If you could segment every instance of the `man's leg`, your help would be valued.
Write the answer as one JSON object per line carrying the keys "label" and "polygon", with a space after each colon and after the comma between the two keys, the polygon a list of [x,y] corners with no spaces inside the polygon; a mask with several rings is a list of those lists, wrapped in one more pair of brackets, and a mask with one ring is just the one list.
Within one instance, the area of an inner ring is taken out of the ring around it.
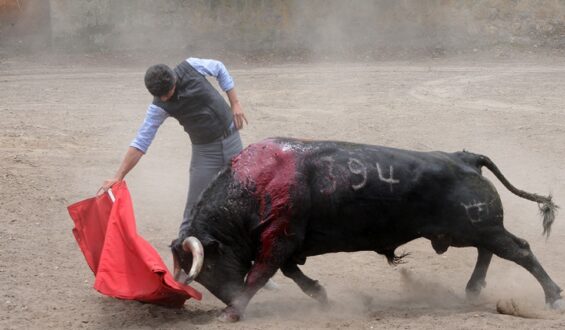
{"label": "man's leg", "polygon": [[231,160],[242,151],[243,147],[239,132],[235,132],[235,133],[223,140],[222,143],[224,162],[225,166],[226,165],[230,164]]}
{"label": "man's leg", "polygon": [[239,132],[237,132],[222,140],[202,145],[193,145],[189,179],[189,189],[182,222],[179,230],[179,234],[186,230],[191,220],[191,210],[198,201],[202,192],[204,191],[222,168],[230,163],[232,158],[242,150],[242,144]]}
{"label": "man's leg", "polygon": [[181,233],[187,229],[191,219],[191,211],[193,207],[198,201],[201,194],[217,174],[223,167],[224,165],[221,141],[208,144],[192,146],[192,154],[189,175],[189,185],[188,194],[182,221],[179,231],[179,237]]}

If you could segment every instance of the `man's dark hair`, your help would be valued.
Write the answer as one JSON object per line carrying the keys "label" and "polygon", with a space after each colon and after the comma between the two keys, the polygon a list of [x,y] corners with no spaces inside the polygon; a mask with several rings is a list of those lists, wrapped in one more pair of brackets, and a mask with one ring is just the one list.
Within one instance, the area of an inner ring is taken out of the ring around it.
{"label": "man's dark hair", "polygon": [[175,74],[167,65],[163,64],[158,64],[152,66],[147,69],[144,80],[147,88],[150,93],[154,96],[158,97],[166,95],[173,87],[175,82]]}

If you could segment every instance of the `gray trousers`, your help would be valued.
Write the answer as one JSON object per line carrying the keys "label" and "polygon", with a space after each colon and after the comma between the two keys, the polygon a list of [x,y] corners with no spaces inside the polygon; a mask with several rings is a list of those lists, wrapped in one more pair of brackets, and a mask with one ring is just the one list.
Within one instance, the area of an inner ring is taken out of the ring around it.
{"label": "gray trousers", "polygon": [[224,166],[228,165],[233,157],[243,150],[242,142],[238,131],[224,139],[220,139],[211,143],[205,144],[192,145],[192,154],[189,173],[189,189],[182,222],[178,233],[181,233],[187,229],[189,224],[192,219],[192,208],[198,201],[202,192],[206,189],[213,179]]}

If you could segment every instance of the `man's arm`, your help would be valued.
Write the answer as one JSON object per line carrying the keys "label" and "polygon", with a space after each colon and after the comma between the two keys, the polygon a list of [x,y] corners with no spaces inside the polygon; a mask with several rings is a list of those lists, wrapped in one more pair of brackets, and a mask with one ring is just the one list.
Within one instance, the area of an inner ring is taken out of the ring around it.
{"label": "man's arm", "polygon": [[217,80],[222,90],[227,94],[234,117],[234,121],[238,129],[242,129],[244,121],[247,125],[248,123],[235,91],[233,80],[228,71],[222,62],[215,60],[194,58],[190,58],[186,60],[191,66],[201,74],[204,75],[214,76]]}
{"label": "man's arm", "polygon": [[221,89],[225,92],[229,91],[234,87],[234,83],[233,79],[225,66],[222,62],[216,60],[195,58],[191,57],[186,60],[196,71],[203,75],[208,76],[212,76],[216,78],[219,84]]}
{"label": "man's arm", "polygon": [[151,104],[147,111],[145,119],[135,138],[131,143],[126,153],[118,170],[112,179],[105,180],[98,192],[98,196],[103,193],[116,183],[124,179],[131,169],[133,169],[141,158],[147,151],[154,138],[159,127],[169,115],[161,108]]}
{"label": "man's arm", "polygon": [[116,183],[123,180],[127,174],[138,162],[144,154],[138,149],[134,147],[130,146],[127,151],[118,170],[115,175],[112,179],[105,180],[103,184],[99,190],[98,195],[104,193]]}

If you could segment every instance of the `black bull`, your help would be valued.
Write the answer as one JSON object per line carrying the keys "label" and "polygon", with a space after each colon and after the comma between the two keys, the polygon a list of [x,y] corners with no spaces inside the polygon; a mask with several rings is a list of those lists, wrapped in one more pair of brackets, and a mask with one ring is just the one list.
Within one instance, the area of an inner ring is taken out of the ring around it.
{"label": "black bull", "polygon": [[524,192],[512,186],[491,160],[484,156],[470,153],[418,152],[376,146],[337,142],[302,141],[289,139],[269,139],[250,146],[235,158],[230,166],[223,170],[203,194],[193,211],[193,220],[188,228],[172,245],[176,274],[180,277],[180,267],[190,272],[188,281],[195,279],[227,305],[219,319],[226,321],[237,321],[242,315],[250,299],[278,270],[295,281],[305,293],[323,303],[328,302],[324,288],[301,272],[297,265],[305,263],[307,257],[334,252],[374,251],[385,256],[391,264],[399,263],[401,256],[395,254],[395,248],[419,237],[429,238],[436,253],[443,253],[450,247],[477,247],[478,260],[466,288],[467,295],[477,296],[485,285],[485,278],[493,253],[502,258],[513,261],[527,269],[539,282],[544,290],[546,302],[555,307],[563,306],[558,285],[548,276],[531,251],[526,241],[511,234],[503,227],[503,209],[500,198],[494,187],[481,173],[481,167],[487,167],[513,194],[538,203],[543,216],[544,233],[549,234],[556,207],[550,198]]}

